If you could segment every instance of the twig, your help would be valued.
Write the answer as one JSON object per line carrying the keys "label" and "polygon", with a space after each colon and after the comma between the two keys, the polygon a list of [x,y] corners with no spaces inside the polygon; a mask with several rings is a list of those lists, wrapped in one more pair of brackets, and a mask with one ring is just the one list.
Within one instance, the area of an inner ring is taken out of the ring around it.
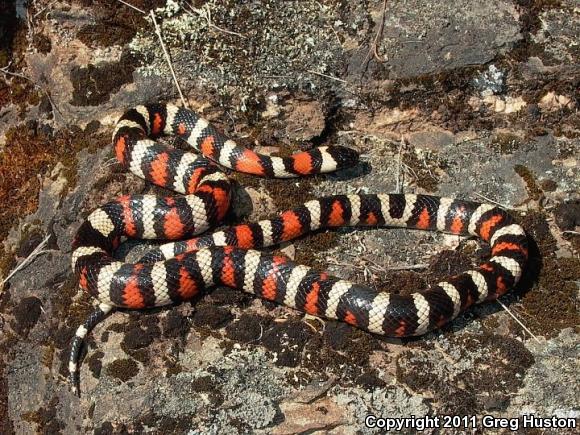
{"label": "twig", "polygon": [[329,27],[334,34],[337,40],[338,44],[342,47],[342,42],[336,30],[333,25],[329,25],[326,27]]}
{"label": "twig", "polygon": [[243,38],[247,38],[243,34],[233,31],[222,28],[213,23],[211,16],[211,11],[208,4],[206,4],[201,8],[196,8],[191,5],[186,3],[186,6],[189,6],[189,9],[186,9],[186,13],[190,14],[194,13],[199,16],[206,20],[208,26],[218,31],[228,34],[234,35]]}
{"label": "twig", "polygon": [[312,0],[312,2],[317,4],[322,11],[326,10],[325,9],[325,6],[318,1],[316,0]]}
{"label": "twig", "polygon": [[25,267],[29,264],[39,255],[47,251],[42,250],[45,246],[50,238],[50,234],[45,237],[25,259],[12,270],[2,282],[2,286],[16,273]]}
{"label": "twig", "polygon": [[143,10],[129,3],[122,0],[117,0],[121,3],[122,3],[127,6],[143,14],[143,15],[147,15],[147,13]]}
{"label": "twig", "polygon": [[365,65],[364,72],[366,72],[369,64],[372,58],[373,58],[380,63],[382,63],[387,59],[382,59],[378,52],[378,47],[384,31],[385,22],[386,18],[387,0],[383,0],[383,4],[381,20],[379,27],[371,44],[365,60],[364,59]]}
{"label": "twig", "polygon": [[402,270],[408,270],[425,269],[429,267],[429,264],[417,264],[413,265],[409,265],[399,266],[388,267],[387,270],[391,270],[395,271]]}
{"label": "twig", "polygon": [[[173,79],[176,87],[180,96],[183,106],[187,108],[189,107],[184,97],[172,64],[170,56],[163,41],[160,27],[157,22],[155,16],[154,11],[150,10],[149,14],[152,20],[154,27],[156,33],[160,42],[161,47],[167,62]],[[117,0],[121,3],[147,16],[147,13],[143,10],[123,0]]]}
{"label": "twig", "polygon": [[34,84],[34,82],[28,77],[22,74],[14,72],[9,71],[8,68],[10,67],[11,63],[11,61],[9,64],[4,67],[0,68],[0,71],[5,74],[21,78],[31,82]]}
{"label": "twig", "polygon": [[59,114],[66,126],[67,122],[62,113],[56,105],[53,100],[49,92],[42,86],[31,79],[31,78],[19,73],[9,71],[8,69],[11,65],[11,61],[9,64],[4,67],[0,68],[0,70],[3,74],[18,77],[28,81],[35,87],[45,94],[51,104],[53,111]]}
{"label": "twig", "polygon": [[35,19],[40,15],[46,10],[54,5],[58,0],[54,0],[52,1],[46,5],[44,7],[34,14],[33,18]]}
{"label": "twig", "polygon": [[30,8],[26,8],[26,20],[28,31],[27,38],[28,42],[28,46],[27,50],[32,52],[32,48],[34,43],[34,26],[33,19],[34,19],[30,12]]}
{"label": "twig", "polygon": [[580,232],[571,230],[567,230],[563,231],[563,234],[569,234],[576,235],[580,235]]}
{"label": "twig", "polygon": [[327,263],[331,265],[339,266],[343,267],[347,269],[353,269],[358,267],[351,263],[341,262],[333,258],[326,258]]}
{"label": "twig", "polygon": [[384,31],[385,22],[386,18],[387,0],[383,0],[383,9],[382,13],[381,22],[378,30],[372,45],[373,50],[373,54],[375,58],[379,63],[384,61],[380,56],[378,52],[378,47]]}
{"label": "twig", "polygon": [[273,79],[282,78],[287,78],[291,76],[287,75],[262,75],[261,78],[275,78]]}
{"label": "twig", "polygon": [[474,192],[474,196],[475,195],[481,198],[490,203],[497,205],[501,207],[509,210],[513,209],[511,206],[497,202],[490,198],[484,195],[477,192]]}
{"label": "twig", "polygon": [[396,192],[398,193],[402,193],[402,187],[400,181],[402,165],[402,150],[404,142],[403,137],[401,137],[401,140],[399,145],[397,161],[397,165],[396,184]]}
{"label": "twig", "polygon": [[456,359],[452,358],[436,341],[434,347],[437,350],[449,364],[452,365],[457,363]]}
{"label": "twig", "polygon": [[150,11],[150,16],[153,22],[155,28],[155,32],[159,39],[162,50],[165,56],[167,62],[169,66],[170,71],[184,107],[189,108],[189,107],[184,97],[178,81],[172,64],[170,56],[167,50],[163,41],[160,28],[157,23],[153,10]]}
{"label": "twig", "polygon": [[520,326],[528,333],[539,343],[541,343],[541,341],[523,324],[509,309],[509,308],[498,299],[497,298],[497,302]]}
{"label": "twig", "polygon": [[401,165],[405,170],[407,172],[412,176],[414,180],[419,180],[419,177],[417,173],[413,168],[408,165],[404,163],[401,163]]}
{"label": "twig", "polygon": [[118,160],[114,157],[104,161],[102,165],[103,168],[108,168],[114,166],[118,163]]}
{"label": "twig", "polygon": [[313,332],[317,333],[318,332],[316,328],[316,327],[306,320],[309,320],[318,321],[324,329],[324,320],[319,317],[306,313],[304,317],[305,322],[303,323],[307,326],[311,328]]}
{"label": "twig", "polygon": [[317,75],[337,81],[343,83],[347,83],[347,81],[343,79],[341,79],[337,77],[328,75],[323,73],[317,72],[313,70],[307,70],[307,72],[313,74]]}

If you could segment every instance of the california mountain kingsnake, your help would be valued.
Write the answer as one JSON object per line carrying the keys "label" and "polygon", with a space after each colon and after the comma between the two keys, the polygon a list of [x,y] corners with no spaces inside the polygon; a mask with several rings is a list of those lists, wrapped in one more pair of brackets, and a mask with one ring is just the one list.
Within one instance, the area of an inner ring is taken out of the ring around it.
{"label": "california mountain kingsnake", "polygon": [[[377,334],[400,337],[422,334],[449,321],[474,303],[497,298],[518,282],[527,259],[526,234],[507,212],[493,205],[424,195],[380,194],[334,195],[313,200],[268,220],[233,226],[211,234],[163,245],[133,264],[115,260],[111,254],[126,237],[175,240],[201,233],[220,223],[229,208],[230,186],[228,179],[215,163],[241,172],[270,177],[292,177],[334,171],[357,164],[358,156],[353,150],[341,147],[321,147],[284,158],[261,155],[227,140],[206,121],[188,110],[171,105],[148,105],[129,110],[120,119],[113,135],[114,150],[120,163],[140,177],[184,195],[165,197],[146,195],[123,196],[93,211],[79,229],[73,242],[72,264],[82,288],[99,300],[99,306],[78,329],[72,344],[69,367],[72,384],[77,392],[79,353],[86,334],[115,307],[138,309],[164,305],[189,299],[209,287],[219,285],[233,287],[317,316],[340,320]],[[296,238],[315,230],[341,226],[392,226],[478,236],[490,244],[492,257],[482,265],[438,283],[428,289],[406,296],[377,291],[366,286],[349,282],[292,262],[284,257],[253,250]],[[178,135],[204,156],[199,156],[159,144],[150,139],[162,135]]]}

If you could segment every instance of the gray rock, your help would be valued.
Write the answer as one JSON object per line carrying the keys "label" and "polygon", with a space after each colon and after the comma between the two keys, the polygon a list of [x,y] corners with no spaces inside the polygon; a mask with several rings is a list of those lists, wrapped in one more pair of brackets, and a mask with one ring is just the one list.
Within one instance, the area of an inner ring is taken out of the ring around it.
{"label": "gray rock", "polygon": [[[379,64],[373,62],[369,65],[371,74],[386,79],[403,79],[475,65],[485,65],[499,54],[507,51],[522,38],[517,20],[518,13],[512,3],[500,1],[489,1],[475,6],[472,2],[464,0],[440,3],[429,0],[412,0],[408,1],[388,3],[382,38],[379,42],[378,49],[383,63]],[[358,49],[349,62],[349,72],[353,75],[360,75],[366,67],[364,60],[368,55],[368,50]],[[373,15],[375,25],[374,34],[379,31],[382,8],[376,8]]]}

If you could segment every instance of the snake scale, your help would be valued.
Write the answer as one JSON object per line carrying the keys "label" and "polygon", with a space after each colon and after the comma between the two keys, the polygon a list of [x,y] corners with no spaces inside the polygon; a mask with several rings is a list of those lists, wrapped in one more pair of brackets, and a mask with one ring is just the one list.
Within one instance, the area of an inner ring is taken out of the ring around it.
{"label": "snake scale", "polygon": [[[288,178],[336,171],[358,164],[358,154],[352,149],[336,146],[320,147],[286,157],[276,157],[259,154],[226,138],[205,120],[189,110],[172,105],[157,104],[136,107],[126,112],[117,123],[113,136],[114,151],[120,164],[141,178],[181,194],[176,196],[134,195],[121,197],[94,210],[78,229],[73,243],[72,266],[79,279],[80,287],[99,300],[97,307],[77,330],[72,342],[69,365],[70,381],[78,394],[78,358],[87,333],[115,307],[141,309],[165,305],[190,299],[209,287],[221,285],[245,291],[319,317],[340,320],[376,334],[399,337],[419,335],[441,326],[475,303],[497,298],[519,281],[528,256],[525,232],[506,211],[493,205],[419,194],[358,194],[321,197],[283,212],[271,219],[228,227],[220,231],[184,240],[219,225],[230,207],[231,184],[218,165],[237,171],[264,177]],[[393,294],[337,278],[291,261],[285,257],[254,250],[294,239],[313,231],[341,226],[400,227],[476,236],[491,244],[491,257],[483,264],[410,295]],[[147,254],[134,264],[114,259],[113,251],[127,238],[173,240]],[[200,154],[193,154],[154,141],[160,135],[176,135],[183,139]]]}

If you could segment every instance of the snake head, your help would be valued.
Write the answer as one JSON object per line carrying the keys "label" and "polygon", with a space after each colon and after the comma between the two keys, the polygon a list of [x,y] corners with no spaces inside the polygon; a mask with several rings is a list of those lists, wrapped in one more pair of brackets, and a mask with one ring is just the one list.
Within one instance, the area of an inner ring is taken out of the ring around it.
{"label": "snake head", "polygon": [[329,146],[326,150],[332,157],[335,161],[337,166],[336,167],[337,170],[348,168],[356,166],[359,160],[359,153],[354,149],[341,146]]}

